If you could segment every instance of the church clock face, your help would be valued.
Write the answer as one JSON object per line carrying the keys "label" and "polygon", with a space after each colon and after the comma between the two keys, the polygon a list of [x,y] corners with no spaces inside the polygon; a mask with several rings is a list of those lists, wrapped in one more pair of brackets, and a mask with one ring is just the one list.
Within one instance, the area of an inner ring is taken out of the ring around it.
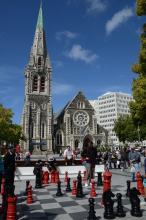
{"label": "church clock face", "polygon": [[80,110],[78,111],[76,111],[73,116],[73,120],[76,125],[78,126],[85,127],[89,122],[89,116],[87,112]]}

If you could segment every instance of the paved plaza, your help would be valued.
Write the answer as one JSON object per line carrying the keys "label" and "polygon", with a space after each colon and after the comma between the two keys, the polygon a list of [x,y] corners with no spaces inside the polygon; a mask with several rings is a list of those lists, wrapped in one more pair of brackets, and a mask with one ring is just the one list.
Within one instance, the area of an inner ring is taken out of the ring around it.
{"label": "paved plaza", "polygon": [[[67,193],[66,190],[66,183],[64,183],[64,179],[61,179],[62,185],[61,183],[61,188],[63,193],[62,197],[56,197],[57,188],[57,184],[51,184],[43,185],[43,189],[35,189],[35,181],[31,181],[30,184],[33,188],[33,197],[35,202],[33,204],[29,205],[26,204],[26,199],[27,197],[23,195],[26,187],[26,181],[19,181],[15,182],[16,190],[15,188],[15,193],[18,198],[17,206],[18,218],[20,220],[24,219],[26,220],[30,219],[36,220],[40,219],[41,220],[82,220],[87,219],[88,215],[89,207],[88,199],[90,198],[91,186],[87,188],[84,187],[84,181],[83,184],[83,188],[84,198],[76,198],[76,196],[73,196],[71,192]],[[128,198],[126,196],[126,181],[130,179],[130,170],[126,168],[126,172],[122,173],[119,169],[113,169],[109,171],[113,174],[112,175],[111,189],[114,194],[120,193],[122,194],[124,210],[126,211],[126,217],[123,219],[138,219],[130,215],[130,211],[131,205]],[[101,204],[102,195],[102,191],[103,187],[96,185],[96,189],[97,197],[95,197],[95,208],[97,219],[104,219],[103,216],[104,208]],[[146,219],[146,206],[141,206],[143,213],[143,217],[139,218],[143,220]],[[115,202],[114,207],[115,212],[116,210],[117,203],[115,197],[114,199]],[[144,168],[143,165],[140,169],[142,174],[144,174]],[[138,183],[131,183],[131,187],[135,187]],[[144,200],[144,196],[140,196],[141,202],[145,201]],[[72,179],[71,178],[71,185],[73,188]],[[1,214],[0,220],[3,218]],[[121,218],[116,217],[117,220]],[[96,181],[97,184],[97,178]]]}

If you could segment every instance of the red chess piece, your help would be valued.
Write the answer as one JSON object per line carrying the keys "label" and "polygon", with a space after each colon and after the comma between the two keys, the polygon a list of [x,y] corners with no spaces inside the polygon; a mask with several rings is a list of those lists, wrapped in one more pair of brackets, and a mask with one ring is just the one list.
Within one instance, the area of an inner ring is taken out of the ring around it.
{"label": "red chess piece", "polygon": [[73,180],[73,188],[72,195],[76,195],[77,194],[77,190],[76,185],[77,180]]}
{"label": "red chess piece", "polygon": [[51,172],[51,183],[55,183],[55,171],[53,169]]}
{"label": "red chess piece", "polygon": [[86,171],[84,171],[84,174],[83,181],[86,181]]}
{"label": "red chess piece", "polygon": [[31,191],[32,187],[30,184],[28,187],[28,196],[26,197],[28,197],[26,201],[27,204],[31,204],[35,202],[34,201],[32,197],[32,189]]}
{"label": "red chess piece", "polygon": [[5,212],[6,198],[6,193],[4,191],[2,194],[2,206],[0,210],[0,214],[4,214]]}
{"label": "red chess piece", "polygon": [[44,184],[49,184],[48,179],[49,181],[49,173],[50,172],[46,171],[44,173]]}
{"label": "red chess piece", "polygon": [[0,195],[1,193],[1,196],[4,191],[5,181],[6,180],[2,180],[2,187]]}
{"label": "red chess piece", "polygon": [[81,174],[81,171],[79,169],[78,173]]}
{"label": "red chess piece", "polygon": [[17,198],[16,196],[9,196],[7,200],[8,201],[8,205],[7,216],[6,220],[17,220],[17,210],[16,206]]}
{"label": "red chess piece", "polygon": [[[112,174],[111,173],[107,171],[107,173],[106,171],[103,175],[104,179],[103,183],[104,181],[103,190],[103,194],[106,189],[112,190],[111,189],[111,184],[110,186]],[[103,198],[101,201],[101,205],[103,205]]]}
{"label": "red chess piece", "polygon": [[55,181],[56,185],[59,180],[59,171],[55,171]]}
{"label": "red chess piece", "polygon": [[67,170],[65,173],[65,178],[64,182],[67,182],[68,174]]}
{"label": "red chess piece", "polygon": [[95,191],[95,181],[91,181],[92,185],[92,187],[90,195],[92,197],[96,197],[97,195]]}
{"label": "red chess piece", "polygon": [[137,173],[137,188],[141,194],[141,195],[145,195],[144,190],[144,188],[142,182],[141,175],[138,171]]}

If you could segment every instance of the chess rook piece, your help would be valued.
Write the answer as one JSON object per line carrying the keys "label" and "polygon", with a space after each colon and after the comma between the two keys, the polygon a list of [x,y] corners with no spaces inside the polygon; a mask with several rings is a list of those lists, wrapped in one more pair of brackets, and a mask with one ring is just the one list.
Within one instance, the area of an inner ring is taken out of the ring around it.
{"label": "chess rook piece", "polygon": [[53,169],[51,172],[51,183],[55,183],[55,171]]}
{"label": "chess rook piece", "polygon": [[144,193],[144,189],[142,181],[141,175],[138,171],[137,174],[137,188],[141,194],[142,195],[146,194]]}
{"label": "chess rook piece", "polygon": [[31,191],[32,187],[30,184],[28,187],[28,194],[26,202],[27,204],[31,204],[35,202],[34,201],[32,197],[32,189]]}
{"label": "chess rook piece", "polygon": [[2,180],[2,184],[1,193],[0,192],[1,196],[2,194],[5,190],[5,180]]}
{"label": "chess rook piece", "polygon": [[57,185],[58,183],[58,187],[57,191],[56,196],[63,196],[63,195],[61,191],[61,181],[58,181]]}
{"label": "chess rook piece", "polygon": [[116,215],[114,212],[114,208],[113,210],[114,203],[112,199],[110,198],[115,197],[115,196],[108,188],[103,194],[103,203],[105,208],[104,217],[106,219],[113,219],[117,216]]}
{"label": "chess rook piece", "polygon": [[2,195],[2,205],[0,210],[0,214],[4,214],[5,213],[6,199],[6,192],[3,192]]}
{"label": "chess rook piece", "polygon": [[16,206],[17,198],[14,194],[13,196],[9,196],[7,200],[8,202],[7,217],[6,219],[8,220],[17,219],[17,210]]}
{"label": "chess rook piece", "polygon": [[83,181],[86,181],[86,171],[84,171],[84,174]]}
{"label": "chess rook piece", "polygon": [[56,185],[59,180],[59,171],[55,171],[55,181]]}
{"label": "chess rook piece", "polygon": [[89,215],[87,219],[88,220],[95,220],[96,218],[95,212],[96,213],[94,210],[94,200],[95,202],[94,198],[89,198],[89,213],[88,211]]}
{"label": "chess rook piece", "polygon": [[76,195],[77,193],[76,182],[78,181],[74,180],[73,181],[73,188],[72,195]]}
{"label": "chess rook piece", "polygon": [[70,178],[67,178],[67,185],[66,192],[71,192],[72,191],[70,185]]}
{"label": "chess rook piece", "polygon": [[50,172],[46,171],[44,173],[44,184],[49,184],[49,180],[48,182],[49,178],[49,173]]}
{"label": "chess rook piece", "polygon": [[130,191],[130,195],[129,197],[131,205],[131,215],[137,217],[141,217],[142,215],[142,213],[140,209],[140,200],[138,196],[141,195],[141,194],[138,189],[137,190],[134,186]]}
{"label": "chess rook piece", "polygon": [[[108,189],[111,190],[111,184],[110,186],[112,174],[108,171],[103,174],[104,179],[103,183],[104,182],[103,189],[103,193],[106,192],[104,191]],[[103,198],[101,201],[101,205],[103,205]]]}
{"label": "chess rook piece", "polygon": [[98,175],[97,186],[103,186],[102,179],[102,172],[98,172]]}
{"label": "chess rook piece", "polygon": [[28,179],[26,182],[26,188],[24,194],[24,196],[27,196],[28,194],[28,187],[30,183],[30,181]]}
{"label": "chess rook piece", "polygon": [[130,195],[130,185],[131,183],[128,179],[127,184],[127,191],[126,196],[129,197]]}
{"label": "chess rook piece", "polygon": [[76,197],[81,198],[83,197],[82,182],[82,179],[81,174],[78,174],[77,179],[77,192]]}
{"label": "chess rook piece", "polygon": [[90,195],[92,197],[96,197],[97,195],[95,191],[95,181],[91,181],[92,185],[92,187]]}
{"label": "chess rook piece", "polygon": [[35,188],[42,188],[41,180],[40,171],[40,167],[36,167],[36,179]]}
{"label": "chess rook piece", "polygon": [[65,173],[65,178],[64,182],[67,182],[68,174],[67,170]]}
{"label": "chess rook piece", "polygon": [[116,195],[117,199],[117,209],[116,216],[121,217],[125,217],[126,215],[123,209],[122,202],[122,194],[121,193],[117,193]]}

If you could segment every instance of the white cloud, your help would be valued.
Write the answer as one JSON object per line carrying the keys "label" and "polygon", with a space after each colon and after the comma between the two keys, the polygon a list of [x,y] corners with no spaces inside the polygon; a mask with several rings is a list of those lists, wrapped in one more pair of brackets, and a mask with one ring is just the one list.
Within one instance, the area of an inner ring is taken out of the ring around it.
{"label": "white cloud", "polygon": [[88,0],[86,1],[90,3],[90,7],[87,9],[87,13],[90,14],[92,14],[98,12],[103,11],[107,9],[107,4],[105,3],[108,3],[104,0]]}
{"label": "white cloud", "polygon": [[67,94],[73,91],[74,90],[74,86],[69,84],[65,84],[52,81],[52,94],[61,94],[62,95]]}
{"label": "white cloud", "polygon": [[139,36],[142,32],[142,29],[143,28],[139,27],[136,32]]}
{"label": "white cloud", "polygon": [[70,51],[66,51],[62,53],[65,55],[65,56],[75,60],[80,60],[84,61],[88,64],[89,64],[95,61],[95,59],[96,61],[98,57],[95,53],[94,55],[93,52],[89,50],[84,49],[80,46],[82,45],[74,45]]}
{"label": "white cloud", "polygon": [[54,66],[55,68],[62,67],[63,67],[63,63],[60,61],[51,61],[51,62]]}
{"label": "white cloud", "polygon": [[0,66],[0,80],[3,81],[1,80],[5,81],[9,79],[11,79],[15,77],[21,76],[22,73],[23,75],[24,70],[22,70],[16,67],[10,66]]}
{"label": "white cloud", "polygon": [[135,15],[134,10],[134,8],[133,7],[129,8],[131,7],[125,7],[125,8],[118,12],[114,14],[114,15],[110,21],[109,19],[107,23],[106,24],[106,33],[109,34],[115,29],[119,27],[120,24],[121,26],[121,24],[126,22],[129,18]]}
{"label": "white cloud", "polygon": [[73,32],[67,31],[59,31],[61,32],[57,32],[55,37],[56,37],[57,40],[61,41],[64,36],[66,40],[70,40],[74,39],[78,37],[78,34]]}

